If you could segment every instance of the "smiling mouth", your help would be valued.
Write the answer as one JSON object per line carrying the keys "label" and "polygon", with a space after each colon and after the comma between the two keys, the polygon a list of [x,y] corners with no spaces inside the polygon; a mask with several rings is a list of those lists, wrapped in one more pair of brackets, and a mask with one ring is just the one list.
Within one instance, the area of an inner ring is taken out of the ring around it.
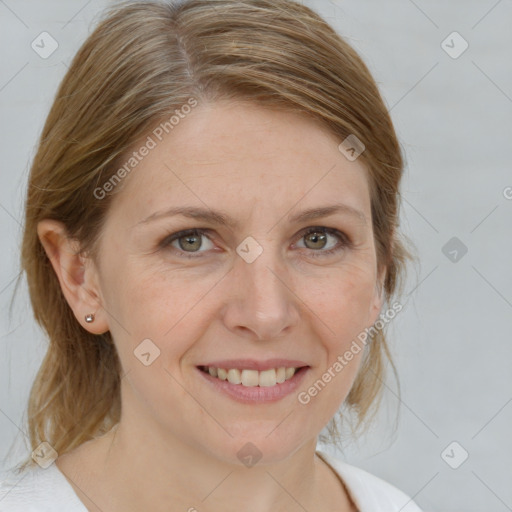
{"label": "smiling mouth", "polygon": [[261,371],[250,369],[238,369],[218,368],[210,366],[197,366],[200,370],[217,379],[226,381],[232,384],[238,384],[247,387],[272,387],[283,383],[291,378],[303,369],[308,368],[307,366],[301,367],[284,367],[272,368],[267,370]]}

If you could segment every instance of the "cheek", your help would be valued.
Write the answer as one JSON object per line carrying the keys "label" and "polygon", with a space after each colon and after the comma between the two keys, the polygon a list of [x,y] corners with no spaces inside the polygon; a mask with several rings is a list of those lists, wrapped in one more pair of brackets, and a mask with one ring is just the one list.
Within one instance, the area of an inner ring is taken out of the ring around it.
{"label": "cheek", "polygon": [[[117,290],[115,297],[111,297],[110,305],[115,310],[116,318],[112,323],[112,332],[126,380],[126,402],[144,403],[150,414],[157,417],[162,414],[161,405],[168,404],[171,409],[178,407],[186,414],[194,414],[194,405],[184,388],[180,365],[183,356],[202,335],[211,320],[209,311],[205,311],[205,301],[200,300],[212,285],[209,281],[198,282],[193,279],[158,272],[136,271],[132,269],[130,272],[117,272],[116,282],[111,284],[113,290]],[[165,419],[171,422],[172,415]]]}
{"label": "cheek", "polygon": [[309,295],[311,302],[305,301],[314,313],[310,318],[315,326],[317,342],[323,344],[322,357],[314,373],[300,390],[299,401],[323,426],[333,417],[348,395],[356,377],[365,351],[365,345],[357,338],[368,326],[368,313],[373,296],[374,284],[370,273],[351,268],[338,272],[326,279]]}
{"label": "cheek", "polygon": [[374,296],[375,285],[372,273],[367,269],[357,266],[343,266],[345,267],[330,271],[329,275],[319,280],[314,288],[305,289],[301,292],[304,297],[310,297],[305,302],[309,305],[319,320],[324,323],[331,340],[331,345],[341,348],[360,332],[368,326],[370,310]]}
{"label": "cheek", "polygon": [[[129,268],[129,265],[119,265],[112,272],[110,282],[106,284],[110,294],[107,298],[107,307],[110,317],[111,332],[115,340],[125,371],[133,367],[138,368],[139,362],[134,357],[134,353],[142,342],[149,339],[158,348],[153,350],[160,353],[154,364],[172,370],[179,364],[181,356],[188,350],[193,342],[200,337],[211,321],[211,311],[205,310],[209,301],[205,300],[208,290],[215,285],[214,277],[198,279],[186,273],[154,271],[144,268]],[[153,346],[146,341],[148,348]]]}

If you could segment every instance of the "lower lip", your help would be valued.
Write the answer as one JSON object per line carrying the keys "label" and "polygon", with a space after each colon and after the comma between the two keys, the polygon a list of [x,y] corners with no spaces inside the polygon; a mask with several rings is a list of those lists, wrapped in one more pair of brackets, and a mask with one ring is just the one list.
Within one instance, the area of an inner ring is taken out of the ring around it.
{"label": "lower lip", "polygon": [[236,401],[244,403],[269,403],[278,401],[292,393],[299,387],[310,367],[304,367],[295,373],[293,377],[287,380],[282,383],[267,387],[253,386],[245,386],[241,384],[233,384],[226,380],[222,380],[212,376],[196,367],[197,370],[206,381],[217,391],[225,394]]}

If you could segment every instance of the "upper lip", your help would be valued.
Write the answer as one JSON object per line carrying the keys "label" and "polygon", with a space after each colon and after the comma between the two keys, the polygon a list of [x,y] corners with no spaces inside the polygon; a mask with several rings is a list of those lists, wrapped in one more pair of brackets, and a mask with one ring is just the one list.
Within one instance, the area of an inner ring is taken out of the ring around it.
{"label": "upper lip", "polygon": [[260,361],[252,359],[241,359],[219,360],[210,362],[199,366],[211,367],[227,369],[237,369],[241,370],[246,369],[261,371],[263,371],[274,368],[286,367],[289,368],[296,368],[308,366],[305,362],[297,360],[281,359],[276,358],[274,359],[269,359],[264,361]]}

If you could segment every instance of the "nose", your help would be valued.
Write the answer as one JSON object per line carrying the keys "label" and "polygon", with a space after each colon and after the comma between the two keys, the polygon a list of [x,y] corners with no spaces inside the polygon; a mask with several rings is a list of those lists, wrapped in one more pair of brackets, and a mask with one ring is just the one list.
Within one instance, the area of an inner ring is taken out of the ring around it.
{"label": "nose", "polygon": [[250,264],[242,258],[237,258],[234,267],[228,276],[229,298],[224,308],[223,319],[226,327],[237,335],[256,340],[274,340],[287,334],[297,324],[300,319],[299,305],[300,301],[293,289],[290,277],[290,273],[278,258],[272,255],[270,250],[266,250],[254,261]]}

